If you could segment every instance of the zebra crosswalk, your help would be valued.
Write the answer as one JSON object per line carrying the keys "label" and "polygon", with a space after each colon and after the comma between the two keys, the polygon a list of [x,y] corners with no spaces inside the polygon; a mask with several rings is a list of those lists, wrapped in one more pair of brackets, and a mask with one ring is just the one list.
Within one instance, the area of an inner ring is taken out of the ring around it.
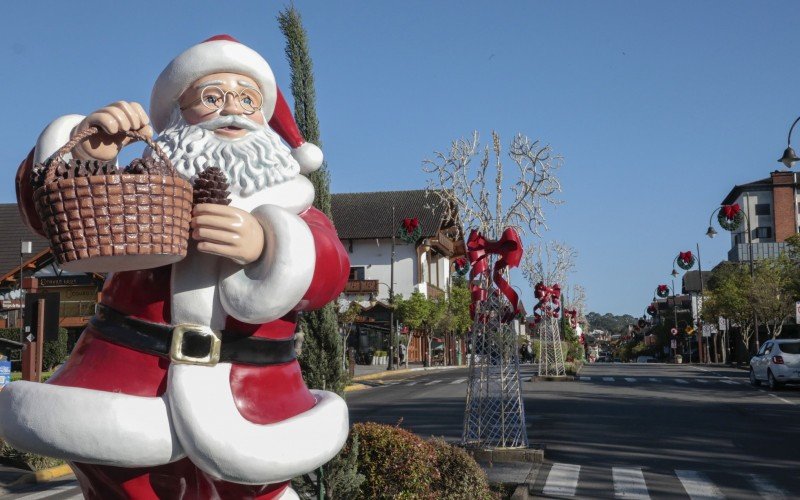
{"label": "zebra crosswalk", "polygon": [[666,377],[662,378],[646,377],[619,377],[605,376],[601,377],[593,376],[578,376],[577,379],[582,382],[607,382],[628,383],[633,384],[642,382],[657,383],[668,383],[682,385],[698,384],[705,385],[717,384],[736,385],[740,385],[745,382],[719,377],[705,378],[674,378]]}
{"label": "zebra crosswalk", "polygon": [[575,464],[553,463],[543,465],[531,492],[535,498],[620,498],[636,500],[645,500],[660,498],[689,498],[693,500],[706,500],[730,498],[763,498],[774,499],[797,498],[798,492],[789,492],[773,478],[758,474],[735,475],[730,472],[713,472],[679,469],[668,471],[655,471],[640,467],[584,467]]}
{"label": "zebra crosswalk", "polygon": [[37,485],[34,489],[18,493],[14,493],[2,496],[2,499],[17,500],[74,500],[83,499],[84,497],[76,479],[55,486],[49,483],[44,483]]}

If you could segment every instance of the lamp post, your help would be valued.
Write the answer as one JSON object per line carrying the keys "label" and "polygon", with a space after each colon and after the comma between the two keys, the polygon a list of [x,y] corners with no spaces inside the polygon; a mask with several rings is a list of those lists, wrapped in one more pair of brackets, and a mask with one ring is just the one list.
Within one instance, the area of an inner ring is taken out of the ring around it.
{"label": "lamp post", "polygon": [[[746,223],[746,228],[748,247],[748,260],[751,279],[754,280],[754,261],[750,219],[746,212],[749,208],[749,200],[748,198],[744,212],[739,208],[738,204],[730,205],[723,205],[715,209],[711,214],[709,220],[709,226],[706,235],[711,239],[719,233],[714,229],[712,221],[716,214],[718,221],[723,228],[731,232],[739,228],[741,223],[738,217],[740,214]],[[753,316],[755,333],[756,351],[760,348],[759,339],[759,325],[758,318],[754,309]],[[790,146],[787,151],[791,149]]]}
{"label": "lamp post", "polygon": [[393,283],[394,245],[393,246],[392,270],[391,274],[392,284],[387,284],[383,282],[378,282],[378,286],[383,285],[387,287],[389,293],[390,313],[390,323],[389,328],[390,338],[389,357],[387,370],[395,370],[395,365],[393,361],[395,352],[398,352],[395,346],[395,336],[394,313],[394,305],[393,301],[394,295]]}
{"label": "lamp post", "polygon": [[[662,284],[657,286],[654,293],[653,304],[657,301],[656,297],[668,299],[670,290],[667,285]],[[675,327],[677,330],[677,312],[675,307],[674,290],[674,278],[673,281],[673,307],[674,321]],[[671,338],[668,333],[667,337],[670,342],[670,349],[674,359],[674,352],[671,346]]]}
{"label": "lamp post", "polygon": [[790,128],[787,139],[787,147],[783,154],[781,158],[776,161],[784,164],[787,168],[791,168],[800,160],[795,152],[791,146],[791,135],[794,128],[796,124],[800,121],[800,117],[798,117],[793,123]]}
{"label": "lamp post", "polygon": [[19,292],[19,297],[20,331],[20,341],[24,342],[24,311],[23,288],[23,256],[32,253],[32,242],[21,240],[20,243],[20,269]]}

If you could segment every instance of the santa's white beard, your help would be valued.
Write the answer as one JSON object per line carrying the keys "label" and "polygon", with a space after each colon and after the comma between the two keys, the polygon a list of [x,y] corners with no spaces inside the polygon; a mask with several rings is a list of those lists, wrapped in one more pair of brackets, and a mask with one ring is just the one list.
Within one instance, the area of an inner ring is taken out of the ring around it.
{"label": "santa's white beard", "polygon": [[[171,160],[177,172],[192,182],[199,173],[209,167],[216,166],[225,172],[229,182],[231,191],[241,197],[247,197],[267,187],[279,184],[296,177],[301,169],[287,146],[282,143],[278,135],[266,124],[260,125],[243,116],[234,115],[218,116],[210,121],[195,125],[187,124],[178,108],[173,113],[170,123],[155,141]],[[249,131],[244,137],[233,139],[224,139],[213,132],[215,128],[228,125],[234,125]]]}

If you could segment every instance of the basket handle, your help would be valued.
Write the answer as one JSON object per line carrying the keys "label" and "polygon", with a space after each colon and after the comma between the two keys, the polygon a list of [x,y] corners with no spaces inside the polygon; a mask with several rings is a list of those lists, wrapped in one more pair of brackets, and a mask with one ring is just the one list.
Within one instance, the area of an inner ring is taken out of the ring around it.
{"label": "basket handle", "polygon": [[[48,184],[55,180],[56,171],[56,162],[51,161],[69,153],[77,144],[96,134],[101,130],[98,127],[92,126],[76,134],[73,138],[60,148],[49,158],[50,162],[45,178],[45,183]],[[175,176],[175,171],[171,162],[167,156],[159,146],[150,138],[144,135],[134,131],[125,131],[124,134],[128,137],[135,140],[128,144],[138,141],[143,141],[157,154],[160,159],[164,161],[170,172],[173,177]]]}

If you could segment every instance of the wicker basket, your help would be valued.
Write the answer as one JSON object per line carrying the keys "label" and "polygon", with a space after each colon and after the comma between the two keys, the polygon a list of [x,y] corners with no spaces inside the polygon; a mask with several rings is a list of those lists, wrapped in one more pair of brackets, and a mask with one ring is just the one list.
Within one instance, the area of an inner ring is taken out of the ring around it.
{"label": "wicker basket", "polygon": [[99,175],[61,179],[56,178],[56,161],[82,141],[99,132],[95,126],[81,132],[51,156],[43,185],[34,192],[37,210],[50,245],[62,269],[70,271],[99,272],[111,272],[153,268],[174,263],[184,258],[187,253],[192,205],[192,187],[189,182],[177,176],[168,158],[150,139],[134,132],[125,133],[133,139],[145,141],[167,165],[172,175],[129,174]]}

